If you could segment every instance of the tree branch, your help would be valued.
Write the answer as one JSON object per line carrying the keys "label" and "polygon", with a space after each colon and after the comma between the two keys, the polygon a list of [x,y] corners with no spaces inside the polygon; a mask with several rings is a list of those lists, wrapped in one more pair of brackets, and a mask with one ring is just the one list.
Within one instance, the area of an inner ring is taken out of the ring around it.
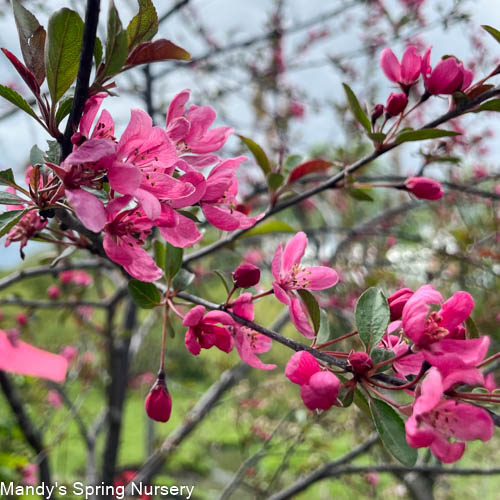
{"label": "tree branch", "polygon": [[328,463],[320,467],[310,474],[300,479],[287,488],[271,496],[268,500],[283,500],[294,497],[294,496],[303,491],[316,482],[328,476],[332,471],[345,464],[350,462],[359,456],[367,452],[379,439],[378,433],[373,433],[366,441],[359,445],[343,456],[336,460]]}
{"label": "tree branch", "polygon": [[92,67],[100,8],[100,0],[88,0],[85,15],[85,23],[82,41],[81,53],[74,97],[71,110],[63,137],[61,142],[62,154],[62,161],[71,153],[72,149],[71,137],[80,121],[88,94],[89,84]]}
{"label": "tree branch", "polygon": [[[456,475],[460,476],[477,475],[486,476],[500,474],[500,468],[483,469],[475,468],[444,468],[440,466],[418,466],[408,467],[390,464],[369,466],[350,466],[340,467],[336,466],[332,463],[329,470],[324,470],[322,475],[318,477],[311,477],[314,473],[303,480],[297,482],[289,488],[272,496],[267,500],[285,500],[292,497],[297,493],[307,488],[315,482],[324,479],[337,477],[348,474],[353,474],[358,475],[372,472],[389,473],[395,473],[416,472],[428,474],[445,475]],[[309,482],[305,481],[310,478]]]}
{"label": "tree branch", "polygon": [[38,456],[39,474],[40,483],[44,483],[47,485],[52,485],[49,460],[40,435],[31,421],[24,409],[23,403],[9,377],[5,372],[0,371],[0,385],[5,396],[21,430],[27,442]]}

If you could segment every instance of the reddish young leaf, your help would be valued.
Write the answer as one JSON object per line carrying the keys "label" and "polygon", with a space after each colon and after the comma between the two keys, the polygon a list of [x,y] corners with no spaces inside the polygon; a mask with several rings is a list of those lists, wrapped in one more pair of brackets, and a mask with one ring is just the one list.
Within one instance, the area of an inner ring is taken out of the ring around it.
{"label": "reddish young leaf", "polygon": [[6,56],[12,64],[23,79],[30,89],[36,96],[40,96],[40,86],[34,74],[13,54],[8,50],[2,47],[2,51]]}
{"label": "reddish young leaf", "polygon": [[35,76],[39,85],[42,84],[45,78],[45,64],[44,55],[46,36],[46,31],[39,23],[35,16],[29,11],[17,0],[13,0],[12,4],[14,15],[19,37],[22,54],[27,67]]}
{"label": "reddish young leaf", "polygon": [[140,44],[131,52],[126,61],[126,66],[133,66],[171,59],[186,60],[190,60],[190,54],[180,47],[165,39],[160,39],[152,42],[145,42]]}
{"label": "reddish young leaf", "polygon": [[315,159],[301,164],[294,168],[291,172],[289,176],[288,183],[291,183],[306,175],[311,173],[323,171],[327,169],[333,165],[333,163],[325,160],[319,159]]}

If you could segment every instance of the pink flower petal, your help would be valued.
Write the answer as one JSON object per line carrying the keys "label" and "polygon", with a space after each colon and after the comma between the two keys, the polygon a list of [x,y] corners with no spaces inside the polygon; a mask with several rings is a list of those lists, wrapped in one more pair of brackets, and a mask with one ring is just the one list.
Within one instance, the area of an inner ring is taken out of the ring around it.
{"label": "pink flower petal", "polygon": [[115,161],[108,169],[108,178],[111,188],[119,193],[132,195],[139,187],[142,178],[142,174],[139,168],[132,164]]}
{"label": "pink flower petal", "polygon": [[463,291],[459,291],[443,303],[440,314],[443,319],[440,323],[440,326],[445,328],[452,334],[455,328],[466,320],[470,315],[474,307],[474,300],[471,295]]}
{"label": "pink flower petal", "polygon": [[383,71],[389,80],[398,83],[401,79],[401,69],[400,64],[393,52],[390,48],[385,48],[382,52],[380,56],[380,64]]}
{"label": "pink flower petal", "polygon": [[199,324],[203,317],[205,310],[204,306],[198,305],[190,310],[186,315],[183,320],[183,325],[186,326],[193,327]]}
{"label": "pink flower petal", "polygon": [[285,369],[285,376],[291,381],[296,384],[301,385],[307,384],[312,375],[320,371],[320,367],[315,357],[307,351],[299,351],[292,356],[288,362]]}
{"label": "pink flower petal", "polygon": [[53,354],[39,349],[21,341],[17,341],[15,345],[11,343],[4,331],[0,330],[0,370],[31,376],[44,378],[52,380],[56,382],[61,382],[65,380],[68,363],[66,359],[62,356]]}
{"label": "pink flower petal", "polygon": [[304,232],[298,232],[286,245],[283,253],[282,262],[282,271],[287,274],[292,268],[295,265],[299,264],[305,252],[306,247],[308,242],[307,237]]}
{"label": "pink flower petal", "polygon": [[305,269],[307,275],[307,279],[309,283],[306,288],[310,290],[321,290],[329,288],[333,286],[338,282],[339,278],[338,273],[334,270],[328,267],[324,266],[312,266]]}
{"label": "pink flower petal", "polygon": [[77,189],[73,190],[65,189],[66,198],[75,211],[78,217],[86,228],[97,233],[101,231],[106,223],[106,212],[103,203],[94,195],[82,189]]}
{"label": "pink flower petal", "polygon": [[303,334],[306,338],[314,338],[315,334],[311,326],[303,305],[300,299],[296,297],[291,298],[290,313],[290,317],[293,323],[299,332]]}

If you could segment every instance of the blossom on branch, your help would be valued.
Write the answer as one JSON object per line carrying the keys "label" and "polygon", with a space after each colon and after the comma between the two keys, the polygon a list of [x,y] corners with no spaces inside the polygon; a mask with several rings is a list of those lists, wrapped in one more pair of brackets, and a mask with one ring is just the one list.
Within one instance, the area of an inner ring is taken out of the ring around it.
{"label": "blossom on branch", "polygon": [[291,320],[297,329],[308,338],[315,337],[314,332],[307,317],[307,313],[301,300],[295,291],[302,289],[315,291],[329,288],[335,285],[339,278],[336,270],[323,266],[311,266],[307,267],[300,264],[301,260],[304,255],[308,241],[305,233],[299,232],[285,245],[284,251],[281,242],[277,248],[272,263],[272,273],[274,278],[273,287],[276,298],[281,302],[289,307]]}

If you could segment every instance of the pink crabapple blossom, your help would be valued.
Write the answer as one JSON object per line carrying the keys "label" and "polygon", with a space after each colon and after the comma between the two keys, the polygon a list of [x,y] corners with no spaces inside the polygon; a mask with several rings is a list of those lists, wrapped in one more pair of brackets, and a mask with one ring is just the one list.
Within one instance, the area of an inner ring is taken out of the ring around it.
{"label": "pink crabapple blossom", "polygon": [[426,90],[429,94],[434,95],[444,94],[445,95],[452,94],[457,91],[465,91],[471,85],[474,76],[472,71],[464,68],[462,63],[457,60],[454,56],[447,57],[439,61],[433,69],[430,64],[430,57],[432,47],[428,47],[422,59],[422,64],[421,71],[424,81]]}
{"label": "pink crabapple blossom", "polygon": [[433,454],[444,463],[453,463],[461,458],[465,450],[465,442],[476,439],[481,439],[484,443],[492,437],[494,427],[491,417],[485,409],[469,404],[445,398],[442,376],[434,367],[427,374],[421,386],[420,391],[413,406],[412,416],[405,423],[407,442],[414,448],[429,447]]}
{"label": "pink crabapple blossom", "polygon": [[[231,351],[233,347],[233,339],[229,330],[227,327],[233,325],[233,320],[230,315],[222,311],[211,311],[205,314],[205,308],[200,305],[191,309],[186,315],[183,320],[183,325],[188,327],[185,337],[185,345],[189,352],[194,355],[198,355],[202,349],[209,349],[214,346],[227,353]],[[219,327],[217,324],[225,325]]]}
{"label": "pink crabapple blossom", "polygon": [[[402,312],[402,327],[406,336],[411,339],[426,361],[444,373],[449,374],[456,373],[459,369],[462,373],[467,372],[474,380],[481,376],[475,366],[483,360],[487,352],[491,340],[487,336],[471,339],[466,339],[463,323],[470,315],[474,306],[473,298],[466,292],[461,291],[457,292],[449,299],[442,303],[442,295],[431,285],[424,285],[418,289],[406,303]],[[439,311],[430,312],[430,305],[442,304]]]}
{"label": "pink crabapple blossom", "polygon": [[334,374],[328,371],[323,371],[314,356],[306,351],[299,351],[292,356],[288,362],[285,369],[285,374],[289,380],[301,387],[300,393],[302,401],[308,409],[313,410],[319,409],[323,410],[327,410],[338,403],[337,399],[340,387],[340,381]]}
{"label": "pink crabapple blossom", "polygon": [[420,76],[422,64],[422,58],[415,46],[409,46],[404,52],[400,63],[390,48],[385,48],[380,55],[380,65],[387,78],[393,82],[398,83],[405,92],[408,92],[408,89],[417,82]]}
{"label": "pink crabapple blossom", "polygon": [[289,307],[291,320],[299,332],[309,338],[314,337],[314,332],[309,322],[305,308],[300,299],[296,294],[295,290],[305,289],[314,291],[330,288],[338,282],[338,275],[336,271],[324,266],[313,266],[307,267],[300,264],[305,252],[308,240],[304,232],[299,232],[287,243],[284,249],[280,243],[277,248],[272,263],[272,273],[274,278],[273,287],[276,298],[285,305]]}
{"label": "pink crabapple blossom", "polygon": [[403,308],[406,303],[413,294],[413,290],[406,288],[402,288],[390,295],[387,299],[389,305],[390,311],[390,320],[393,321],[401,319]]}

